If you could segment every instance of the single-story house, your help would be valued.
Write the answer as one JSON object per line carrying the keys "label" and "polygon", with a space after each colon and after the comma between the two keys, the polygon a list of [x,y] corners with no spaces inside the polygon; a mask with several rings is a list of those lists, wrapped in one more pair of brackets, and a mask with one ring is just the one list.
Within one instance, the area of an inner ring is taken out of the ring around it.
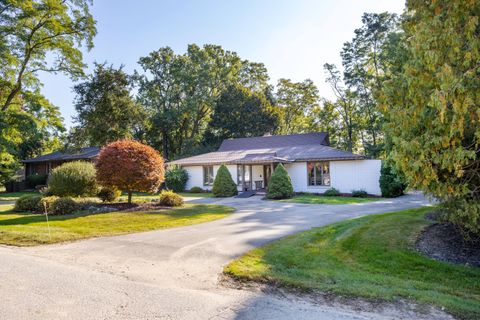
{"label": "single-story house", "polygon": [[31,175],[46,175],[50,174],[51,170],[60,165],[66,162],[81,160],[89,161],[93,161],[98,155],[100,151],[100,147],[86,147],[79,150],[68,152],[59,151],[29,159],[21,160],[25,168],[25,178]]}
{"label": "single-story house", "polygon": [[364,190],[371,195],[381,195],[379,184],[381,161],[368,159],[363,156],[334,148],[329,145],[329,138],[326,132],[301,134],[279,135],[232,139],[225,140],[217,151],[172,161],[168,165],[178,165],[184,168],[189,174],[187,189],[197,186],[207,190],[211,189],[215,175],[220,165],[225,164],[230,172],[240,191],[247,191],[264,190],[275,167],[280,163],[284,165],[290,177],[295,192],[322,193],[326,190],[333,187],[343,193],[349,193],[355,190]]}

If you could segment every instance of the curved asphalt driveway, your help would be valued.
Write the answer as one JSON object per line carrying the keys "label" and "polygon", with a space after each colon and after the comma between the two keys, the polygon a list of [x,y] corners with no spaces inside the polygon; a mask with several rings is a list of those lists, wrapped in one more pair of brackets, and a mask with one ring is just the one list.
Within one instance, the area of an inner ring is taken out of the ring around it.
{"label": "curved asphalt driveway", "polygon": [[222,220],[180,228],[87,240],[71,243],[28,248],[0,247],[0,314],[2,319],[232,319],[357,319],[385,318],[385,314],[363,313],[349,309],[320,305],[290,297],[283,298],[256,291],[231,289],[219,284],[219,276],[225,264],[254,247],[295,232],[369,214],[381,213],[428,205],[421,194],[412,194],[400,198],[369,203],[345,205],[310,205],[265,201],[257,197],[245,199],[199,199],[195,201],[223,204],[238,208],[235,213]]}

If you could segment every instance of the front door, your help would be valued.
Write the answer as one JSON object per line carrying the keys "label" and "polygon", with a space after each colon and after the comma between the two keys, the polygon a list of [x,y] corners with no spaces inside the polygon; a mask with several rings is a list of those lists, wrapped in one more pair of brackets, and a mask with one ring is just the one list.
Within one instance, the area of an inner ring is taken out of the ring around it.
{"label": "front door", "polygon": [[272,170],[272,169],[271,165],[264,165],[263,168],[264,183],[265,189],[268,185],[268,182],[271,176]]}

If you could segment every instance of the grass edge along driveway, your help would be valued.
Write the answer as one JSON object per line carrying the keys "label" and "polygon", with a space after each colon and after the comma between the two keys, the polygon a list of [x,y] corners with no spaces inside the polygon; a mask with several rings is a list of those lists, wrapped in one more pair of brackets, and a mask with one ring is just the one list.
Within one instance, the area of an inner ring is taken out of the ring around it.
{"label": "grass edge along driveway", "polygon": [[337,196],[326,196],[311,194],[298,194],[291,198],[282,200],[277,200],[283,202],[297,203],[308,204],[349,204],[370,202],[375,201],[384,200],[384,198],[374,197],[359,197]]}
{"label": "grass edge along driveway", "polygon": [[226,266],[223,272],[237,279],[270,283],[307,290],[315,290],[348,296],[357,296],[369,299],[391,301],[398,297],[406,298],[420,303],[431,304],[442,307],[459,318],[468,319],[480,318],[480,269],[436,261],[423,256],[415,250],[415,242],[422,229],[433,222],[424,219],[424,214],[432,208],[420,208],[379,215],[374,215],[345,221],[299,233],[255,249]]}
{"label": "grass edge along driveway", "polygon": [[207,222],[223,218],[232,213],[234,209],[226,206],[205,204],[186,204],[182,207],[169,209],[130,212],[122,211],[92,214],[80,213],[62,216],[49,216],[49,221],[51,234],[50,238],[44,215],[11,212],[13,205],[0,205],[0,244],[23,246],[29,246],[62,242],[104,236],[109,236],[161,229],[177,227]]}

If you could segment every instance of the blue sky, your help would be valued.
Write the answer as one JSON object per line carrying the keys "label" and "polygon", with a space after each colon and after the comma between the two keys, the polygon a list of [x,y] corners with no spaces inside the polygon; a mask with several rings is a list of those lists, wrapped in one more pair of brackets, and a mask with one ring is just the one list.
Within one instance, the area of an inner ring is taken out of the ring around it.
{"label": "blue sky", "polygon": [[[97,22],[97,35],[94,40],[95,47],[89,52],[84,53],[85,61],[90,68],[94,61],[101,62],[108,61],[116,66],[123,64],[127,73],[139,68],[137,62],[139,58],[160,47],[171,46],[176,53],[183,53],[191,42],[200,45],[208,43],[221,45],[225,49],[237,52],[241,58],[266,64],[273,85],[280,78],[289,78],[295,81],[301,81],[309,77],[316,83],[322,97],[331,97],[332,93],[324,81],[323,64],[327,62],[340,64],[339,53],[344,42],[352,39],[354,29],[361,25],[361,15],[365,12],[380,12],[387,11],[401,13],[405,2],[400,0],[255,0],[125,0],[95,0],[92,9],[93,14]],[[41,74],[40,77],[44,84],[42,91],[47,98],[60,108],[68,128],[72,125],[72,117],[75,113],[73,103],[72,82],[64,75]]]}

